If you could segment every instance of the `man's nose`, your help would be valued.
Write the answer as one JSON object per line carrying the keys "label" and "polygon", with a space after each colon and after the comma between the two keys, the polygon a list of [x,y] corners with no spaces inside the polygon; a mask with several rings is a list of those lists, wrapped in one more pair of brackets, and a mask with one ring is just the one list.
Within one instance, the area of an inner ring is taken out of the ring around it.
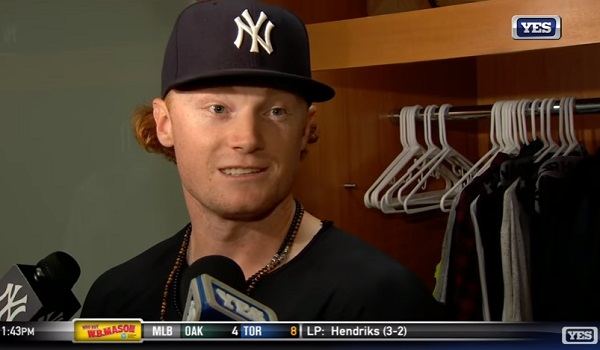
{"label": "man's nose", "polygon": [[237,115],[233,118],[229,126],[231,128],[228,132],[229,136],[229,142],[231,147],[243,153],[251,153],[264,148],[265,144],[264,135],[264,123],[259,116],[252,112],[248,111]]}

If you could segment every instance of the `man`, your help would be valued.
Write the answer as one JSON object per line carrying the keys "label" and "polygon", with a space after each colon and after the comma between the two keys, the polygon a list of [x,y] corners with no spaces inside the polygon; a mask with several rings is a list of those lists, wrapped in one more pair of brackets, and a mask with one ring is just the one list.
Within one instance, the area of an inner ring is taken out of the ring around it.
{"label": "man", "polygon": [[328,86],[311,79],[308,42],[305,26],[297,17],[283,9],[248,0],[198,2],[188,7],[178,18],[166,49],[162,77],[162,98],[155,98],[151,107],[138,109],[134,115],[137,138],[147,150],[163,154],[177,165],[191,222],[178,233],[129,261],[106,272],[92,286],[82,310],[81,317],[134,317],[146,320],[181,320],[183,307],[179,301],[181,274],[195,261],[208,255],[221,255],[233,259],[241,268],[247,280],[244,292],[274,310],[280,320],[425,320],[438,318],[437,304],[429,292],[411,272],[388,257],[354,237],[311,215],[293,197],[292,186],[308,143],[317,139],[314,133],[315,109],[311,103],[333,99],[334,91]]}

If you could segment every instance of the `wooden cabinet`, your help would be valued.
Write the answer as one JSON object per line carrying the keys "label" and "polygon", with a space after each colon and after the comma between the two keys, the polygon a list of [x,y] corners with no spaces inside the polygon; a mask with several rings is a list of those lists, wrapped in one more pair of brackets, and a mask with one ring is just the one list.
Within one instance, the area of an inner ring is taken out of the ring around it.
{"label": "wooden cabinet", "polygon": [[[398,127],[387,117],[392,110],[405,106],[449,103],[456,105],[490,104],[500,99],[573,96],[583,98],[600,96],[600,13],[600,3],[596,0],[491,0],[438,8],[367,17],[367,1],[273,0],[297,13],[308,24],[314,77],[334,87],[338,93],[334,100],[317,105],[321,139],[309,149],[296,190],[297,196],[311,212],[323,219],[331,219],[340,227],[368,241],[414,270],[428,286],[433,287],[435,266],[439,260],[447,216],[440,212],[415,216],[401,215],[385,215],[374,209],[367,209],[362,202],[364,193],[400,150]],[[449,142],[473,161],[488,150],[489,121],[448,121]],[[511,20],[514,15],[559,15],[562,19],[562,36],[560,40],[513,40],[511,33]],[[600,117],[591,115],[577,118],[575,126],[591,152],[600,146]],[[357,187],[344,187],[347,183]]]}
{"label": "wooden cabinet", "polygon": [[[316,23],[308,26],[311,43],[313,69],[316,71],[393,64],[434,61],[445,59],[472,57],[592,44],[596,44],[600,35],[600,23],[597,19],[600,14],[600,3],[593,0],[558,0],[554,1],[534,0],[525,1],[513,0],[490,0],[475,3],[361,18],[324,23]],[[517,15],[559,15],[562,19],[562,37],[558,40],[513,40],[512,35],[512,16]]]}

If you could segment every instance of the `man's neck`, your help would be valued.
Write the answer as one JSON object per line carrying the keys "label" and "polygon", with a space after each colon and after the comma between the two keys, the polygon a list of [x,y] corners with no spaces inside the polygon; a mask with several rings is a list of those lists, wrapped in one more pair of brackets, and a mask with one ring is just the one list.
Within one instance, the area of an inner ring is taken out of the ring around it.
{"label": "man's neck", "polygon": [[282,244],[292,222],[295,210],[295,201],[290,197],[274,209],[270,214],[255,220],[237,220],[225,219],[215,214],[206,208],[199,205],[189,206],[196,209],[190,211],[192,230],[188,255],[188,265],[202,257],[210,255],[221,255],[231,258],[239,264],[247,278],[265,266],[273,257]]}

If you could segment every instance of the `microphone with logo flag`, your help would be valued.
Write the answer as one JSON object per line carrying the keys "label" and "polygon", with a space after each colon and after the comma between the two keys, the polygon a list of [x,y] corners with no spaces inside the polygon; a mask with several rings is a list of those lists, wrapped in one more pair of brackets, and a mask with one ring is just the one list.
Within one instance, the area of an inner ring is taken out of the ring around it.
{"label": "microphone with logo flag", "polygon": [[183,315],[183,321],[276,321],[277,317],[274,311],[263,304],[251,298],[242,292],[246,287],[244,275],[240,266],[232,259],[222,256],[213,255],[201,258],[192,264],[184,274],[181,285],[182,291],[181,296],[187,296],[182,302],[186,304]]}
{"label": "microphone with logo flag", "polygon": [[13,265],[9,270],[0,280],[0,321],[10,322],[31,321],[58,321],[69,320],[79,309],[81,305],[71,290],[80,275],[80,268],[75,259],[65,252],[57,251],[40,260],[35,266],[19,264]]}

